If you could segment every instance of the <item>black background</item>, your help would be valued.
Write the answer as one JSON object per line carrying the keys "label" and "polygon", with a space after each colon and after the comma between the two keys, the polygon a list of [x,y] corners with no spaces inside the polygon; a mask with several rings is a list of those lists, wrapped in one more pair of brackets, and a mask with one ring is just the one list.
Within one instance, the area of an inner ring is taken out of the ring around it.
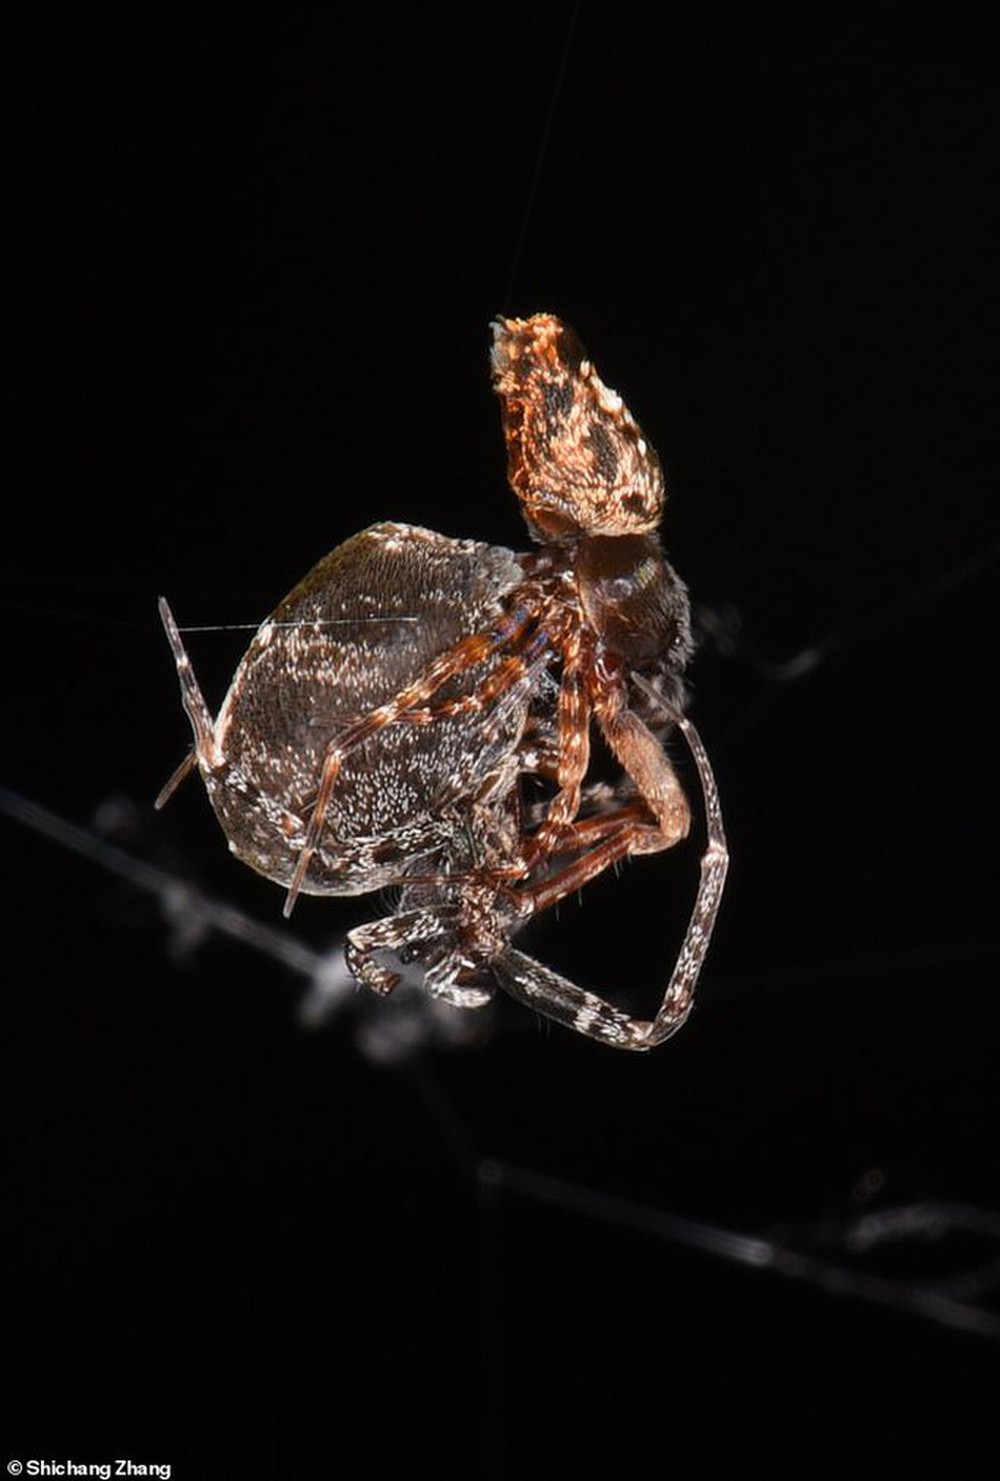
{"label": "black background", "polygon": [[[150,802],[189,740],[154,602],[164,591],[184,624],[255,623],[321,554],[370,521],[389,518],[523,548],[485,363],[490,317],[548,309],[569,319],[662,454],[671,491],[663,537],[708,630],[693,676],[693,712],[717,766],[734,863],[695,1015],[678,1039],[650,1056],[617,1055],[500,1003],[483,1045],[384,1068],[359,1053],[351,1018],[309,1034],[295,1016],[303,985],[254,953],[214,939],[182,954],[154,899],[16,824],[5,822],[11,1159],[5,1181],[12,1289],[4,1343],[19,1373],[2,1398],[5,1457],[173,1462],[175,1476],[976,1476],[988,1474],[997,1346],[986,1338],[688,1251],[633,1224],[478,1190],[477,1169],[491,1159],[675,1215],[797,1242],[865,1212],[932,1200],[997,1210],[994,893],[996,638],[996,95],[990,46],[943,8],[920,32],[810,9],[810,32],[736,11],[669,7],[652,30],[640,10],[587,6],[447,18],[436,7],[321,17],[295,8],[254,21],[121,8],[23,12],[14,51],[12,420],[20,459],[6,496],[4,686],[7,785],[80,823],[129,798],[127,846],[277,928],[282,896],[232,862],[196,783],[156,816]],[[538,929],[530,949],[593,987],[655,1003],[693,898],[698,842],[674,858],[635,862]],[[898,1280],[950,1273],[990,1252],[948,1243],[891,1249],[878,1269]],[[377,909],[376,901],[301,901],[290,930],[320,947]],[[217,705],[246,636],[224,631],[189,638],[204,691]]]}

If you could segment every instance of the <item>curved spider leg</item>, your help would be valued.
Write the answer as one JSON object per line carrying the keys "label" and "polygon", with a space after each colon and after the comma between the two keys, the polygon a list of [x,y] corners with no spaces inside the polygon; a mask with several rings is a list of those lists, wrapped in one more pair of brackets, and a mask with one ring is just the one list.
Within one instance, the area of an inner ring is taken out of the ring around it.
{"label": "curved spider leg", "polygon": [[342,731],[327,747],[305,840],[286,897],[283,914],[290,917],[322,833],[330,800],[345,758],[388,725],[406,722],[411,714],[418,717],[415,723],[428,723],[433,718],[481,709],[515,685],[548,648],[548,638],[539,632],[524,648],[499,665],[474,693],[427,709],[423,708],[445,682],[491,659],[504,648],[524,638],[535,622],[529,609],[521,607],[497,624],[491,632],[467,636],[436,658],[410,686]]}
{"label": "curved spider leg", "polygon": [[348,932],[343,946],[346,966],[357,982],[379,995],[388,996],[401,980],[400,974],[375,962],[374,952],[385,950],[393,951],[403,946],[432,939],[441,934],[448,918],[455,914],[454,908],[448,904],[417,909],[371,921]]}
{"label": "curved spider leg", "polygon": [[[350,931],[344,945],[345,962],[351,974],[361,985],[382,996],[390,994],[400,982],[401,975],[374,960],[377,951],[394,951],[440,938],[446,948],[460,914],[454,905],[442,903],[371,921]],[[451,956],[445,950],[441,965],[424,973],[424,982],[433,995],[458,1007],[473,1008],[484,1006],[494,994],[489,987],[462,986],[452,981],[448,968]]]}
{"label": "curved spider leg", "polygon": [[[635,783],[640,795],[656,818],[669,848],[686,837],[691,823],[690,807],[678,778],[660,742],[628,704],[628,697],[624,685],[616,685],[608,689],[598,690],[593,699],[594,712],[603,735],[615,756]],[[683,729],[684,719],[667,706],[652,686],[643,681],[641,685],[674,720]]]}
{"label": "curved spider leg", "polygon": [[[618,683],[609,690],[588,682],[593,666],[593,653],[586,651],[583,637],[577,632],[553,647],[561,648],[563,664],[559,696],[556,755],[558,793],[548,804],[542,821],[525,848],[525,860],[531,868],[553,853],[565,853],[573,847],[573,830],[581,804],[583,784],[590,762],[590,720],[594,714],[613,753],[637,786],[645,802],[656,818],[662,838],[656,843],[648,826],[636,836],[637,846],[630,852],[651,852],[671,847],[686,836],[690,827],[690,809],[680,783],[660,742],[629,707],[625,684]],[[663,699],[646,684],[656,701],[663,707]]]}
{"label": "curved spider leg", "polygon": [[682,945],[658,1012],[651,1021],[636,1019],[616,1008],[601,997],[583,989],[510,946],[490,963],[499,985],[513,998],[586,1036],[617,1048],[640,1051],[656,1047],[680,1028],[691,1010],[696,983],[711,937],[720,904],[728,866],[728,854],[717,789],[709,760],[694,725],[682,716],[677,721],[697,766],[704,800],[708,842],[702,857],[698,892]]}

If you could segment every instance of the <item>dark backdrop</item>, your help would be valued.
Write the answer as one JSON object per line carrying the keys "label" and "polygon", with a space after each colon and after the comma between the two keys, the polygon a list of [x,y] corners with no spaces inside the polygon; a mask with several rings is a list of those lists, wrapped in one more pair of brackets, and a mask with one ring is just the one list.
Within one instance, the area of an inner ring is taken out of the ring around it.
{"label": "dark backdrop", "polygon": [[[730,886],[693,1019],[676,1040],[648,1057],[616,1055],[501,1003],[481,1043],[384,1066],[364,1052],[358,1008],[309,1033],[299,1018],[304,982],[255,951],[167,920],[156,896],[16,821],[4,822],[11,1161],[4,1179],[12,1290],[4,1344],[20,1371],[2,1398],[5,1458],[173,1463],[175,1477],[986,1475],[996,1347],[989,1286],[949,1287],[960,1315],[912,1293],[996,1260],[995,755],[997,97],[988,42],[943,7],[921,34],[821,10],[809,35],[746,14],[668,7],[651,31],[643,12],[584,6],[446,19],[437,8],[320,18],[299,8],[252,22],[119,9],[23,12],[13,54],[13,427],[19,462],[7,486],[3,589],[6,785],[277,930],[282,896],[233,862],[196,783],[156,816],[150,802],[188,741],[154,600],[165,592],[185,624],[255,623],[324,551],[377,518],[523,547],[486,370],[489,318],[545,308],[569,319],[662,453],[671,489],[664,540],[692,589],[702,637],[691,710],[715,760],[733,852]],[[677,947],[696,881],[697,841],[676,858],[635,862],[538,929],[531,949],[592,986],[654,1002]],[[649,1211],[765,1238],[849,1275],[801,1280],[695,1249]],[[302,900],[288,932],[319,950],[378,903]],[[210,632],[189,637],[204,690],[218,704],[246,635]],[[859,1217],[904,1210],[917,1232],[860,1256],[847,1238]]]}

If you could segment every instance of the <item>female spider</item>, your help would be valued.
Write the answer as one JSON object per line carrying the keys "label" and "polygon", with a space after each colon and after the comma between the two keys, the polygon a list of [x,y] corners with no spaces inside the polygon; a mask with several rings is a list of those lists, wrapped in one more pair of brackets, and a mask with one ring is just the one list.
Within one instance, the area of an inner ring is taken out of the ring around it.
{"label": "female spider", "polygon": [[[657,534],[665,496],[660,464],[620,398],[602,384],[571,330],[549,314],[496,322],[491,364],[508,450],[508,474],[538,548],[525,556],[400,525],[376,525],[331,553],[287,597],[257,632],[215,721],[205,705],[168,607],[160,603],[195,738],[194,750],[159,799],[196,763],[234,853],[287,888],[286,915],[299,893],[361,893],[395,883],[403,888],[393,914],[349,933],[345,956],[356,978],[376,991],[389,992],[399,978],[375,957],[387,949],[422,966],[429,990],[467,1007],[486,1001],[495,986],[581,1033],[624,1049],[648,1049],[672,1034],[687,1016],[721,897],[728,860],[714,780],[698,736],[684,714],[683,674],[691,649],[686,590],[663,557]],[[698,894],[678,961],[653,1020],[637,1020],[515,950],[511,939],[524,922],[626,856],[670,848],[689,831],[690,808],[661,742],[671,725],[680,728],[697,762],[709,833]],[[623,769],[609,808],[585,809],[593,722]],[[540,820],[529,819],[522,796],[522,780],[533,773],[553,783]]]}

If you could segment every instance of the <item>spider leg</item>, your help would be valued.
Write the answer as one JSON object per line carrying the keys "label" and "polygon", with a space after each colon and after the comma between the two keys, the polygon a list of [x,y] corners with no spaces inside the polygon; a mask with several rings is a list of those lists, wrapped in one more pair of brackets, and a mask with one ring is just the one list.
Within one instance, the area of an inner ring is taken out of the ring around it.
{"label": "spider leg", "polygon": [[[577,891],[610,866],[630,855],[657,852],[674,846],[687,835],[690,825],[690,809],[676,774],[660,743],[623,701],[615,707],[602,699],[599,711],[603,728],[621,761],[639,788],[642,805],[632,803],[582,822],[572,812],[566,817],[555,807],[564,796],[568,806],[580,806],[580,783],[573,781],[574,794],[560,793],[526,851],[526,860],[533,870],[544,859],[582,849],[580,855],[557,873],[520,887],[517,892],[520,903],[530,902],[530,913],[538,913]],[[653,812],[658,822],[650,824],[647,810]]]}
{"label": "spider leg", "polygon": [[[630,837],[629,847],[617,858],[625,854],[659,852],[671,846],[664,837],[658,826],[650,821],[648,808],[643,803],[636,801],[617,806],[611,810],[593,814],[568,825],[553,842],[548,852],[550,857],[573,853],[585,854],[612,835],[627,831]],[[560,892],[560,898],[580,886],[570,885]],[[617,859],[612,859],[604,862],[596,872],[601,872]],[[584,884],[595,875],[588,870]]]}
{"label": "spider leg", "polygon": [[585,850],[568,865],[540,880],[519,885],[512,891],[522,914],[534,916],[550,908],[566,897],[583,889],[588,883],[617,862],[634,854],[657,851],[668,846],[658,828],[636,820],[629,807],[601,818],[574,825],[550,852],[566,852],[573,840]]}
{"label": "spider leg", "polygon": [[[681,1027],[691,1010],[696,982],[707,950],[719,908],[728,866],[728,855],[716,784],[708,758],[695,728],[685,717],[679,717],[677,722],[696,762],[704,799],[708,843],[702,858],[698,892],[682,945],[656,1017],[649,1021],[636,1019],[509,946],[492,961],[491,968],[500,986],[511,996],[549,1018],[611,1046],[631,1050],[647,1050],[663,1042]],[[613,834],[593,854],[616,842]],[[588,862],[586,856],[563,874]]]}
{"label": "spider leg", "polygon": [[[439,904],[384,917],[351,930],[347,935],[344,947],[345,962],[352,976],[362,985],[381,996],[389,995],[401,980],[401,975],[375,961],[375,952],[394,951],[451,936],[457,914],[455,907],[448,904]],[[492,998],[492,990],[475,987],[462,987],[449,980],[447,972],[439,965],[425,974],[425,983],[433,995],[458,1007],[471,1008],[482,1006]]]}
{"label": "spider leg", "polygon": [[[595,713],[605,739],[618,760],[635,783],[641,796],[656,818],[669,847],[687,836],[691,820],[690,808],[678,778],[660,742],[628,704],[626,688],[616,686],[609,691],[599,693],[594,700]],[[683,728],[685,721],[675,715],[676,723]],[[653,690],[653,695],[663,706],[663,701]]]}
{"label": "spider leg", "polygon": [[632,1018],[597,995],[581,988],[522,952],[509,947],[490,966],[500,987],[512,998],[542,1015],[587,1036],[614,1047],[637,1050],[651,1047],[643,1038],[650,1026]]}
{"label": "spider leg", "polygon": [[690,811],[683,789],[658,739],[629,707],[626,686],[620,682],[606,688],[588,679],[594,666],[594,654],[586,651],[578,634],[555,644],[563,649],[563,668],[559,696],[556,752],[558,793],[549,803],[541,823],[526,847],[525,858],[530,868],[554,853],[565,853],[573,847],[573,829],[581,804],[583,783],[590,763],[590,720],[594,713],[613,753],[634,782],[660,827],[661,841],[654,844],[650,828],[635,831],[635,847],[624,852],[649,852],[673,846],[687,835],[690,827]]}
{"label": "spider leg", "polygon": [[530,676],[541,659],[547,656],[549,644],[545,632],[539,632],[525,646],[499,662],[477,689],[470,693],[435,702],[428,706],[408,708],[397,716],[394,723],[424,725],[435,721],[481,712]]}
{"label": "spider leg", "polygon": [[401,981],[401,975],[376,962],[374,953],[383,950],[395,951],[406,945],[430,939],[442,930],[441,909],[423,908],[384,917],[355,928],[347,933],[344,948],[345,963],[352,976],[362,985],[382,996],[388,996]]}
{"label": "spider leg", "polygon": [[559,790],[548,805],[543,822],[527,845],[526,859],[530,866],[555,851],[561,843],[561,837],[575,820],[581,805],[582,787],[590,762],[590,722],[591,712],[579,642],[567,646],[559,692],[557,728],[558,739],[556,780]]}
{"label": "spider leg", "polygon": [[194,747],[160,792],[155,803],[157,809],[162,808],[179,785],[195,766],[216,767],[220,760],[215,743],[215,724],[196,679],[167,599],[160,597],[158,609],[174,659],[181,691],[182,702],[190,722],[194,738]]}
{"label": "spider leg", "polygon": [[180,785],[191,772],[197,768],[197,754],[193,746],[157,795],[154,802],[154,809],[158,811],[163,808]]}

